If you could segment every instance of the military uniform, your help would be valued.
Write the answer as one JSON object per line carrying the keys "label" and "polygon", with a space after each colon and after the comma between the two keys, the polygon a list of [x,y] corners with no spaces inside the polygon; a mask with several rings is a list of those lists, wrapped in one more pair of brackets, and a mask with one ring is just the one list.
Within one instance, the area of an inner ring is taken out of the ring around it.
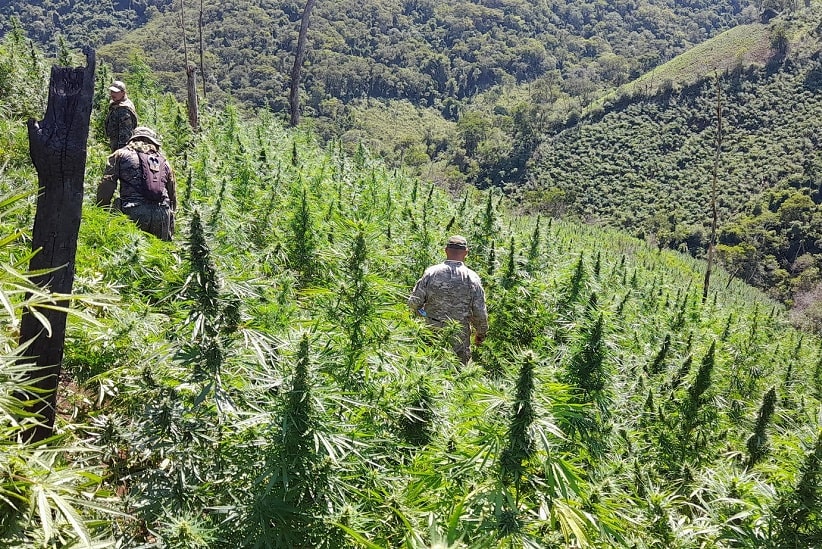
{"label": "military uniform", "polygon": [[111,151],[115,151],[125,146],[131,136],[133,131],[137,125],[137,116],[135,108],[130,99],[124,99],[123,101],[117,102],[111,102],[109,106],[109,111],[105,121],[105,129],[109,142]]}
{"label": "military uniform", "polygon": [[105,122],[105,131],[109,141],[111,152],[115,151],[125,146],[131,137],[134,130],[138,125],[138,119],[135,107],[132,101],[125,97],[125,84],[119,81],[115,81],[109,89],[112,92],[118,92],[123,94],[123,98],[119,101],[112,100],[109,105],[109,110]]}
{"label": "military uniform", "polygon": [[457,321],[462,327],[453,344],[455,352],[465,364],[471,356],[470,345],[470,334],[472,325],[480,339],[484,339],[488,329],[487,311],[485,301],[485,294],[479,276],[461,261],[447,260],[440,264],[429,267],[415,285],[408,300],[408,304],[412,311],[423,315],[430,326],[441,329],[448,321]]}
{"label": "military uniform", "polygon": [[[103,177],[97,189],[96,203],[101,206],[110,205],[119,180],[120,185],[119,202],[119,209],[137,224],[143,230],[163,240],[170,241],[174,233],[173,216],[177,206],[176,191],[176,182],[169,164],[159,152],[159,142],[153,143],[142,138],[146,130],[152,134],[156,141],[156,134],[146,128],[136,128],[134,136],[125,147],[119,149],[109,156]],[[139,155],[140,151],[155,158],[154,164],[164,185],[160,199],[149,198],[150,194]]]}

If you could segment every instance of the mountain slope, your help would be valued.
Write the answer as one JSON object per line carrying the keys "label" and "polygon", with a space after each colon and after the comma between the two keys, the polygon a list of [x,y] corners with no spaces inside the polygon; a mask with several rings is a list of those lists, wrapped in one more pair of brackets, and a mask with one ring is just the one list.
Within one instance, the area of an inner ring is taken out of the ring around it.
{"label": "mountain slope", "polygon": [[[521,0],[497,0],[441,2],[430,0],[370,0],[364,3],[319,2],[312,18],[302,100],[303,109],[322,136],[345,134],[348,142],[364,139],[377,153],[395,161],[411,161],[423,173],[458,186],[465,182],[484,186],[522,180],[527,160],[544,128],[576,114],[597,97],[637,77],[723,31],[759,18],[753,2],[724,0],[720,2],[654,0],[609,2],[554,0],[534,3]],[[115,74],[128,80],[138,58],[156,75],[161,88],[185,98],[180,5],[165,0],[74,3],[41,0],[31,3],[11,0],[0,12],[20,17],[27,32],[46,43],[62,35],[70,45],[90,42],[98,47],[100,58],[113,66]],[[230,97],[248,107],[287,112],[287,91],[301,4],[258,0],[205,5],[203,15],[204,75],[209,104],[219,105]],[[186,33],[192,62],[199,65],[198,3],[186,3]],[[424,123],[399,128],[383,121],[382,113],[396,108],[399,117],[411,103]]]}
{"label": "mountain slope", "polygon": [[[330,141],[339,135],[351,153],[360,142],[381,156],[405,163],[434,180],[460,189],[465,182],[483,186],[524,186],[530,201],[545,199],[554,211],[569,209],[584,218],[613,224],[666,245],[701,253],[706,240],[705,193],[712,165],[710,84],[701,84],[704,78],[726,71],[727,101],[749,103],[747,110],[728,111],[728,129],[722,218],[730,223],[723,253],[729,269],[787,299],[808,284],[794,279],[817,268],[816,222],[807,203],[801,216],[809,217],[799,232],[783,222],[775,233],[768,228],[773,222],[758,215],[739,218],[740,212],[767,210],[774,215],[788,196],[766,197],[747,207],[748,197],[768,188],[780,193],[782,184],[814,189],[817,140],[810,121],[817,109],[813,54],[818,51],[819,0],[765,23],[733,24],[757,18],[756,10],[738,3],[662,2],[595,4],[584,2],[531,3],[509,0],[447,4],[432,2],[375,2],[360,10],[321,2],[312,24],[312,48],[306,68],[304,105],[317,134]],[[204,20],[209,101],[216,106],[229,95],[247,105],[284,110],[290,59],[300,5],[260,2],[206,6]],[[178,6],[158,1],[131,5],[120,3],[67,6],[60,2],[10,3],[0,9],[74,37],[106,44],[99,51],[129,83],[139,86],[152,79],[183,97]],[[650,126],[622,136],[596,138],[588,148],[620,147],[619,152],[570,152],[575,159],[544,162],[554,138],[528,163],[539,142],[555,128],[584,115],[586,124],[624,108],[625,125],[643,124],[631,116],[645,116],[629,104],[658,93],[682,103],[667,114],[649,113]],[[774,68],[750,72],[749,65],[787,60],[784,72],[801,71],[809,84],[793,79],[783,89],[769,78]],[[587,195],[587,183],[617,194],[611,206],[579,203],[575,194]],[[197,6],[187,6],[187,36],[193,52],[197,43]],[[676,204],[661,215],[648,196],[656,192],[669,193]],[[649,149],[635,145],[647,135],[654,144],[660,129],[677,134]],[[769,98],[758,98],[758,81],[767,82]],[[108,19],[119,22],[108,35],[101,35]],[[689,103],[694,94],[702,94],[701,104]],[[786,52],[774,47],[783,39]],[[76,30],[87,19],[90,28]]]}
{"label": "mountain slope", "polygon": [[[622,98],[608,100],[573,127],[543,141],[533,157],[528,184],[513,190],[528,204],[568,211],[588,220],[622,228],[670,247],[683,247],[696,254],[706,247],[710,223],[710,200],[716,154],[717,92],[722,111],[722,145],[717,171],[720,235],[729,269],[759,285],[773,288],[784,297],[791,294],[790,278],[810,268],[819,270],[822,247],[822,220],[818,206],[822,201],[822,145],[818,122],[822,117],[822,62],[820,56],[822,39],[819,29],[807,23],[817,21],[811,12],[791,26],[780,20],[772,21],[766,34],[760,24],[731,31],[674,60],[622,89]],[[786,29],[794,35],[790,43],[796,50],[785,59],[747,68],[735,65],[731,71],[717,72],[736,52],[743,57],[754,55]],[[757,223],[767,225],[769,230],[748,231]],[[651,97],[636,92],[650,86]],[[740,38],[746,38],[745,49],[740,49]],[[702,79],[712,72],[716,79]],[[655,96],[652,89],[665,88]],[[735,248],[743,242],[750,248]],[[714,62],[706,52],[714,52]]]}
{"label": "mountain slope", "polygon": [[[199,134],[187,130],[183,107],[171,97],[141,96],[137,86],[134,97],[144,123],[158,129],[180,182],[176,240],[164,243],[142,233],[124,216],[92,205],[108,149],[92,133],[74,288],[78,295],[107,297],[78,302],[90,323],[72,316],[66,348],[59,432],[49,451],[6,443],[20,459],[0,461],[17,505],[2,504],[0,545],[27,549],[49,544],[200,547],[517,547],[806,547],[822,535],[820,516],[822,340],[788,325],[784,307],[718,269],[706,300],[701,299],[705,264],[687,255],[661,250],[615,230],[513,214],[499,192],[470,189],[456,195],[385,165],[361,147],[349,157],[338,141],[320,148],[309,131],[285,129],[270,112],[246,119],[234,107],[204,114]],[[456,231],[469,237],[469,263],[484,279],[490,314],[490,334],[469,365],[461,365],[450,350],[449,333],[432,331],[409,312],[404,299],[425,267],[442,259],[443,239]],[[26,159],[25,137],[0,148],[0,189],[26,193],[27,206],[0,216],[3,234],[27,233],[34,213],[36,174]],[[15,66],[15,94],[39,81],[36,103],[45,98],[43,60],[31,69],[28,44],[8,39],[0,49],[0,65]],[[0,96],[0,125],[6,134],[26,131],[17,96]],[[26,242],[3,238],[0,255],[4,268],[27,256]],[[4,375],[15,356],[15,318],[3,317]],[[67,467],[86,481],[63,498]],[[2,375],[3,405],[13,402],[14,384]],[[19,279],[0,279],[0,292],[20,292]],[[2,426],[22,419],[7,405]],[[104,514],[104,503],[121,514]]]}
{"label": "mountain slope", "polygon": [[744,71],[752,66],[760,67],[783,60],[788,56],[792,59],[805,59],[818,55],[820,50],[818,20],[822,5],[817,1],[801,12],[783,17],[773,16],[766,21],[739,25],[697,45],[630,82],[601,97],[592,105],[594,109],[622,95],[637,94],[643,96],[652,96],[673,87],[681,88],[693,85],[716,74]]}
{"label": "mountain slope", "polygon": [[[430,0],[371,0],[364,2],[319,2],[312,18],[305,82],[308,104],[319,113],[327,96],[347,102],[358,98],[405,99],[430,107],[447,98],[459,100],[505,82],[532,81],[551,71],[563,80],[586,81],[596,88],[639,74],[713,35],[751,17],[751,9],[742,14],[745,3],[731,1],[672,3],[661,0],[607,3],[554,1],[535,3],[518,0],[502,0],[438,2]],[[204,5],[203,24],[207,78],[213,94],[229,94],[253,106],[283,108],[301,4],[256,0],[252,2],[226,2]],[[2,9],[6,15],[17,15],[36,38],[47,43],[60,33],[70,45],[94,44],[119,73],[127,67],[129,49],[144,50],[149,66],[164,75],[162,86],[179,91],[184,86],[179,4],[167,1],[73,4],[63,1],[22,2],[13,0]],[[198,5],[190,3],[186,20],[189,45],[197,48]],[[451,117],[446,105],[436,105]]]}

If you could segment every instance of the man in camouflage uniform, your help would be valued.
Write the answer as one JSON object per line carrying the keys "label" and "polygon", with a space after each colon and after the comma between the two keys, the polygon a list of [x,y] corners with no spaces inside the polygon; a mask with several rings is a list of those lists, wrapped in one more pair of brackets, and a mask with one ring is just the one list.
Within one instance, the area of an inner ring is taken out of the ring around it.
{"label": "man in camouflage uniform", "polygon": [[139,228],[165,241],[171,241],[174,230],[174,214],[177,205],[175,177],[166,159],[160,153],[160,139],[154,131],[146,127],[137,127],[126,146],[119,149],[109,156],[102,180],[97,189],[96,203],[101,206],[109,206],[119,181],[120,187],[118,208],[137,224]]}
{"label": "man in camouflage uniform", "polygon": [[111,152],[113,152],[125,146],[128,142],[134,130],[138,124],[138,119],[134,105],[131,100],[127,98],[125,84],[121,81],[114,81],[109,88],[110,96],[109,110],[105,122],[105,131],[108,138]]}
{"label": "man in camouflage uniform", "polygon": [[454,351],[463,363],[467,363],[471,356],[470,341],[471,328],[474,328],[474,343],[479,346],[487,335],[488,323],[484,290],[479,277],[474,271],[465,266],[463,262],[468,253],[467,241],[463,236],[456,235],[449,238],[445,248],[446,260],[442,263],[429,267],[415,285],[407,303],[412,311],[423,316],[430,327],[442,328],[450,321],[458,322],[462,329],[456,333],[453,343]]}

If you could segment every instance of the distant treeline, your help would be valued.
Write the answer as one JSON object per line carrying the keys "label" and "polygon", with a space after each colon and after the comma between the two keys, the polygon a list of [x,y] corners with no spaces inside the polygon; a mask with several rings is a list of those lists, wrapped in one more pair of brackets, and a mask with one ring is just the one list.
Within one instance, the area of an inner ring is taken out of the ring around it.
{"label": "distant treeline", "polygon": [[[545,79],[559,91],[570,96],[591,96],[596,90],[622,84],[727,28],[758,18],[758,10],[748,1],[682,2],[621,0],[613,2],[559,0],[535,3],[523,0],[498,0],[437,2],[433,0],[368,0],[364,2],[318,2],[312,17],[305,83],[310,108],[321,114],[330,107],[327,102],[331,98],[346,102],[360,98],[401,99],[440,109],[445,116],[456,117],[458,110],[454,102],[501,84]],[[134,48],[144,50],[150,65],[170,78],[160,83],[179,92],[185,80],[170,74],[183,72],[180,2],[167,0],[87,1],[13,0],[0,10],[0,14],[17,17],[34,40],[53,49],[60,36],[71,46],[114,44],[102,52],[118,71],[124,69]],[[207,55],[206,78],[215,92],[228,94],[250,105],[286,110],[288,81],[302,2],[260,1],[209,3],[203,6],[203,40]],[[188,39],[197,43],[200,3],[193,0],[185,3]],[[11,24],[7,18],[0,25],[0,31],[6,32]]]}

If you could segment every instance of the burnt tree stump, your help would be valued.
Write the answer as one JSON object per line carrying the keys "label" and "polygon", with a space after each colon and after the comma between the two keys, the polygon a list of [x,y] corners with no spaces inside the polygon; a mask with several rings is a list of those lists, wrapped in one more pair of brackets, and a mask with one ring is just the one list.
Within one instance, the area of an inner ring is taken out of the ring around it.
{"label": "burnt tree stump", "polygon": [[[38,174],[38,196],[32,238],[32,250],[36,252],[29,264],[30,271],[50,270],[32,278],[35,283],[52,293],[66,295],[71,294],[75,272],[75,259],[83,199],[87,146],[94,89],[95,53],[88,47],[85,51],[87,67],[52,67],[45,118],[39,122],[32,119],[28,121],[30,156]],[[38,442],[52,435],[55,417],[57,391],[64,351],[66,312],[41,307],[38,312],[48,320],[50,332],[30,310],[24,311],[21,321],[20,345],[29,343],[24,358],[33,364],[28,377],[41,394],[29,396],[28,411],[39,415],[42,423],[24,432],[23,439],[32,442]]]}

